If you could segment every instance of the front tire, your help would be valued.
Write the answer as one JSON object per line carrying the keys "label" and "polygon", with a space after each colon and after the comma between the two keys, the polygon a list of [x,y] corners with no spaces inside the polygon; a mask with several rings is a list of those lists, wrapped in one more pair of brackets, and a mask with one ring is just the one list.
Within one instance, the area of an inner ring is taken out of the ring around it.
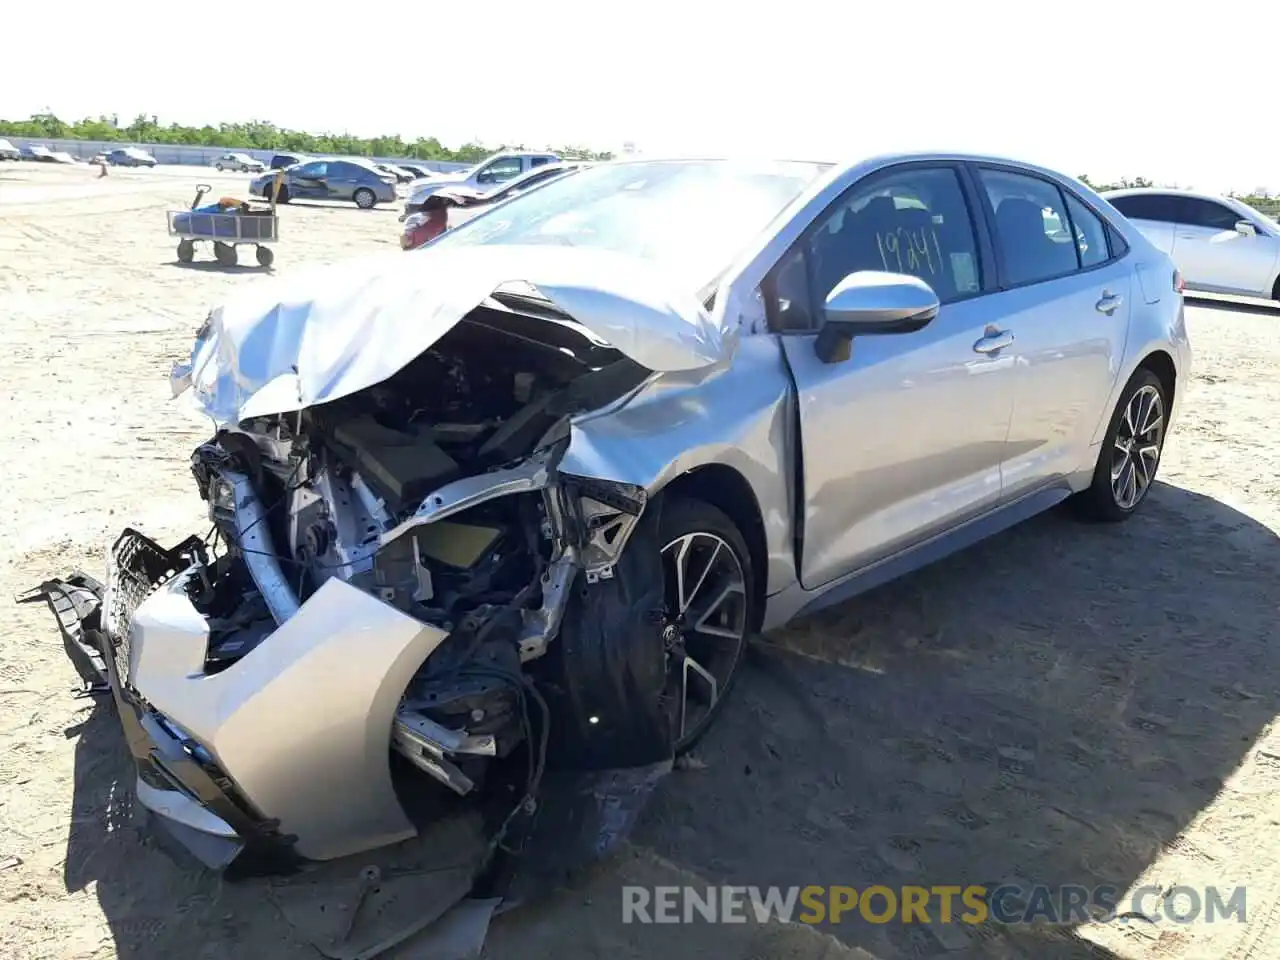
{"label": "front tire", "polygon": [[746,542],[732,520],[714,505],[696,499],[675,497],[663,504],[660,533],[665,581],[664,651],[667,675],[666,698],[673,727],[674,752],[678,755],[688,752],[702,739],[720,712],[738,676],[755,616],[754,572]]}
{"label": "front tire", "polygon": [[1133,515],[1145,500],[1155,481],[1166,433],[1169,400],[1164,384],[1150,369],[1139,368],[1130,379],[1122,393],[1103,440],[1091,486],[1073,497],[1073,505],[1084,518],[1105,522],[1121,522]]}
{"label": "front tire", "polygon": [[378,201],[373,191],[367,188],[359,188],[354,193],[353,198],[357,207],[364,210],[372,209]]}

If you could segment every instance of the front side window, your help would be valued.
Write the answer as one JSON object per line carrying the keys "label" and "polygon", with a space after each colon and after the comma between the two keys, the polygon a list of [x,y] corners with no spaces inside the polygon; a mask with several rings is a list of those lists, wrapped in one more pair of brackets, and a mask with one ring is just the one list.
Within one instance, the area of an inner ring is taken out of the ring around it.
{"label": "front side window", "polygon": [[305,178],[318,178],[326,176],[327,172],[328,164],[324,162],[317,161],[309,163],[303,165],[297,169],[296,175]]}
{"label": "front side window", "polygon": [[1234,230],[1237,222],[1243,218],[1236,212],[1218,203],[1194,197],[1181,197],[1180,204],[1179,222],[1188,225],[1223,231]]}
{"label": "front side window", "polygon": [[476,179],[478,183],[494,183],[506,181],[519,174],[522,168],[520,157],[509,157],[496,159],[477,174]]}
{"label": "front side window", "polygon": [[979,169],[979,177],[995,216],[995,244],[1003,266],[1005,285],[1014,286],[1047,280],[1074,272],[1080,267],[1076,241],[1071,232],[1062,192],[1053,184],[1037,177],[1002,170]]}
{"label": "front side window", "polygon": [[914,275],[930,285],[943,304],[980,291],[980,269],[974,228],[958,175],[951,167],[929,168],[915,167],[873,176],[865,185],[856,186],[836,203],[807,239],[805,256],[810,266],[813,304],[818,305],[850,273],[866,270],[885,271]]}

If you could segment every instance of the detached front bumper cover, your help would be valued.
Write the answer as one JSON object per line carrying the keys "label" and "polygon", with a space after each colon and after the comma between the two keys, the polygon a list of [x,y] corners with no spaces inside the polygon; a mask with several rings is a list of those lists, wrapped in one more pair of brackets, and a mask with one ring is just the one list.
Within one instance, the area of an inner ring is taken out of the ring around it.
{"label": "detached front bumper cover", "polygon": [[[137,772],[136,795],[141,804],[156,815],[156,823],[210,869],[226,869],[229,876],[291,872],[301,860],[294,848],[296,838],[280,831],[280,823],[254,815],[236,794],[233,784],[202,751],[156,713],[124,683],[121,667],[128,659],[127,643],[114,644],[103,627],[104,604],[108,591],[100,581],[79,571],[64,579],[49,580],[19,599],[22,603],[45,599],[57,619],[65,650],[91,694],[111,694]],[[145,597],[139,594],[148,578],[156,589],[199,560],[204,545],[195,537],[169,551],[134,530],[125,530],[112,548],[112,555],[128,564],[113,563],[121,586],[112,592],[117,617],[130,615]]]}

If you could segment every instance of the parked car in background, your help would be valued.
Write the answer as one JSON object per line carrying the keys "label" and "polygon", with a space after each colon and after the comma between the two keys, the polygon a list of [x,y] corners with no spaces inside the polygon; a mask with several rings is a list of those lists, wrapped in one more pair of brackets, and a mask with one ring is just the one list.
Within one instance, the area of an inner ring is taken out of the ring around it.
{"label": "parked car in background", "polygon": [[1159,248],[1174,259],[1188,290],[1280,300],[1280,224],[1236,198],[1179,190],[1151,188],[1138,188],[1106,192],[1103,196]]}
{"label": "parked car in background", "polygon": [[53,151],[50,156],[52,162],[63,164],[74,164],[80,161],[67,151]]}
{"label": "parked car in background", "polygon": [[28,161],[43,162],[55,162],[53,158],[53,153],[48,147],[36,144],[26,144],[21,149],[21,158]]}
{"label": "parked car in background", "polygon": [[482,191],[491,190],[537,167],[559,162],[561,158],[555,154],[505,151],[492,155],[469,169],[456,173],[439,173],[422,180],[416,180],[411,184],[405,211],[406,215],[421,209],[425,199],[437,190],[446,187],[466,187]]}
{"label": "parked car in background", "polygon": [[395,177],[398,183],[408,183],[418,178],[414,173],[398,165],[383,163],[373,163],[374,167],[379,170]]}
{"label": "parked car in background", "polygon": [[[588,166],[585,161],[569,161],[537,167],[497,188],[488,192],[465,186],[445,187],[428,196],[421,206],[411,208],[407,205],[399,220],[403,221],[424,210],[434,196],[443,198],[450,207],[474,211],[500,203],[535,187]],[[455,212],[448,217],[450,223],[455,225],[466,220]]]}
{"label": "parked car in background", "polygon": [[400,167],[412,174],[415,179],[418,179],[430,177],[433,173],[428,167],[417,164],[399,164]]}
{"label": "parked car in background", "polygon": [[273,155],[268,165],[268,170],[285,169],[294,165],[310,161],[312,158],[308,155],[288,153],[278,153]]}
{"label": "parked car in background", "polygon": [[16,147],[7,139],[0,138],[0,160],[17,161],[21,159],[21,151]]}
{"label": "parked car in background", "polygon": [[[495,810],[490,783],[527,782],[503,803],[514,812],[536,799],[541,768],[595,771],[669,764],[710,728],[732,690],[750,638],[901,576],[1068,500],[1090,518],[1124,522],[1144,505],[1191,369],[1183,306],[1172,261],[1085,184],[1037,166],[997,158],[917,152],[842,164],[621,160],[556,179],[436,238],[419,254],[354,261],[284,287],[255,286],[211,311],[172,382],[214,421],[190,469],[223,547],[214,557],[197,535],[168,550],[127,528],[111,552],[106,604],[68,602],[87,625],[67,634],[66,649],[86,680],[110,687],[138,769],[138,799],[210,866],[334,859],[406,839],[461,799]],[[1047,232],[1045,210],[1072,226],[1065,243]],[[513,813],[485,818],[492,850]],[[1111,537],[1111,549],[1141,551],[1134,537]],[[389,753],[405,774],[392,781]]]}
{"label": "parked car in background", "polygon": [[244,153],[233,152],[221,155],[214,163],[214,168],[221,172],[227,170],[242,172],[263,172],[266,168],[264,163]]}
{"label": "parked car in background", "polygon": [[[357,159],[343,160],[314,160],[288,167],[278,191],[277,202],[284,203],[299,199],[309,199],[353,202],[362,209],[369,209],[380,203],[396,201],[396,180],[393,175],[380,171],[370,162]],[[268,197],[275,178],[275,172],[269,172],[254,179],[250,185],[250,193],[256,196]]]}
{"label": "parked car in background", "polygon": [[154,168],[157,164],[157,160],[153,155],[139,148],[133,147],[112,149],[106,156],[109,163],[116,166]]}

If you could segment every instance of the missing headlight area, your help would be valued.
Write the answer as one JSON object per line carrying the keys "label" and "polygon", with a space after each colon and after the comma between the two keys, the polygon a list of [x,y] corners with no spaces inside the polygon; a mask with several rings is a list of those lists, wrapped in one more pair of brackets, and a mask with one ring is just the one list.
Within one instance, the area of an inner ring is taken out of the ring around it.
{"label": "missing headlight area", "polygon": [[206,575],[193,581],[193,603],[210,625],[204,669],[213,674],[248,656],[330,579],[341,580],[447,635],[404,690],[390,740],[392,750],[455,794],[471,794],[481,786],[493,762],[509,757],[546,719],[528,715],[540,674],[529,665],[544,657],[562,622],[574,587],[609,579],[646,505],[642,488],[557,473],[567,417],[609,404],[640,384],[649,372],[615,350],[544,321],[540,340],[527,334],[530,317],[482,306],[389,380],[340,400],[227,428],[195,451],[192,467],[223,551]]}

